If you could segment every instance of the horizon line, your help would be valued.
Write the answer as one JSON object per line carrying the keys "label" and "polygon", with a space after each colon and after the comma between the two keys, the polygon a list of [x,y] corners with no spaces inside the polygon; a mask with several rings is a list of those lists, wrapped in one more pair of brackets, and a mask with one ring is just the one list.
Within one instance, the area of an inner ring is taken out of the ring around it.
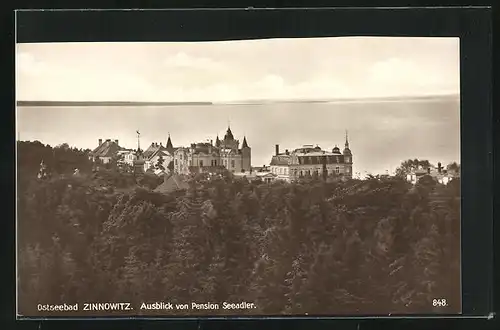
{"label": "horizon line", "polygon": [[308,99],[255,99],[224,101],[136,101],[74,101],[56,100],[52,101],[44,100],[20,100],[16,101],[16,106],[69,106],[73,105],[86,106],[112,105],[119,106],[156,106],[160,106],[199,105],[241,105],[250,104],[254,105],[263,104],[292,103],[307,103],[364,102],[391,101],[396,101],[429,100],[447,98],[460,98],[460,93],[449,93],[447,94],[413,95],[390,96],[370,97],[360,97],[356,98],[350,97],[343,97],[327,99],[328,98]]}

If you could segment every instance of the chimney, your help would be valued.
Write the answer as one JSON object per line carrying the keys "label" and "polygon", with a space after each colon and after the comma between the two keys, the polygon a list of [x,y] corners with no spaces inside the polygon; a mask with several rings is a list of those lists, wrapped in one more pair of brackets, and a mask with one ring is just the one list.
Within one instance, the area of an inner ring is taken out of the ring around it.
{"label": "chimney", "polygon": [[117,139],[115,139],[115,143],[118,145],[119,144],[119,140]]}
{"label": "chimney", "polygon": [[289,155],[289,150],[287,148],[285,151],[286,155]]}
{"label": "chimney", "polygon": [[276,144],[275,147],[275,154],[278,155],[279,155],[279,144]]}
{"label": "chimney", "polygon": [[430,174],[431,170],[429,166],[427,169],[427,173]]}
{"label": "chimney", "polygon": [[441,162],[438,162],[438,173],[441,173],[442,171],[442,166]]}
{"label": "chimney", "polygon": [[110,139],[106,139],[106,142],[110,142],[112,140]]}
{"label": "chimney", "polygon": [[98,142],[99,146],[102,145],[102,139],[98,139]]}
{"label": "chimney", "polygon": [[210,143],[211,147],[213,144],[213,140],[211,138]]}

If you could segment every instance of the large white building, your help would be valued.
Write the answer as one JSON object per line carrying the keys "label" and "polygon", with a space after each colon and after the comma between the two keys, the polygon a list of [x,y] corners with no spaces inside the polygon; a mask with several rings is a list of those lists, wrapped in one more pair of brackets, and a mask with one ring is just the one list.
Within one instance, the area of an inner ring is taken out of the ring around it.
{"label": "large white building", "polygon": [[270,172],[275,175],[277,179],[288,181],[294,181],[305,177],[324,176],[333,177],[352,178],[352,170],[353,160],[352,153],[349,147],[348,139],[346,134],[345,148],[341,154],[339,147],[335,146],[331,151],[322,150],[319,146],[305,145],[292,151],[285,150],[282,154],[279,149],[279,145],[276,145],[276,151],[271,160],[270,167]]}

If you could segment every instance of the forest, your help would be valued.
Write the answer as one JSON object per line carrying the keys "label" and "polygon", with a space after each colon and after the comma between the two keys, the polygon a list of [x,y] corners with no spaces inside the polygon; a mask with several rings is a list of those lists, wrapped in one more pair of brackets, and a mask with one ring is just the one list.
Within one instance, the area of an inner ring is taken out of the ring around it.
{"label": "forest", "polygon": [[[278,182],[265,184],[233,178],[230,173],[211,181],[202,176],[190,178],[188,190],[167,194],[153,193],[154,183],[130,179],[127,174],[106,172],[79,176],[59,175],[43,180],[36,179],[36,165],[40,161],[27,146],[18,156],[27,163],[18,167],[18,238],[18,289],[19,315],[38,315],[37,303],[129,302],[138,307],[130,314],[178,316],[189,315],[324,315],[450,313],[460,313],[460,178],[444,186],[426,176],[413,186],[400,177],[371,176],[364,180],[325,182],[321,180],[293,183]],[[257,308],[246,310],[221,310],[145,311],[138,308],[142,302],[153,303],[157,301],[177,303],[253,302]],[[86,163],[79,150],[73,150],[74,159]],[[446,306],[433,306],[433,299],[446,299]],[[117,180],[127,189],[115,189]]]}

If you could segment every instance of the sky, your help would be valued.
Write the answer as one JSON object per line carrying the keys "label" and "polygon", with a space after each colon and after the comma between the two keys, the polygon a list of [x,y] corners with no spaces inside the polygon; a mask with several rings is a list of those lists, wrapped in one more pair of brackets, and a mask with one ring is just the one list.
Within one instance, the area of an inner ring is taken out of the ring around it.
{"label": "sky", "polygon": [[80,101],[202,101],[223,102],[252,99],[331,98],[357,98],[364,97],[455,94],[459,92],[459,38],[337,37],[329,38],[276,39],[211,42],[158,43],[64,43],[18,44],[16,56],[16,100]]}
{"label": "sky", "polygon": [[[403,160],[411,158],[429,159],[432,163],[460,161],[459,42],[456,38],[320,38],[314,39],[282,39],[251,41],[188,43],[111,43],[17,44],[16,87],[17,100],[76,101],[209,101],[217,104],[211,105],[116,107],[107,106],[79,107],[17,107],[18,137],[22,140],[37,140],[53,146],[65,142],[80,148],[96,148],[99,139],[118,139],[121,146],[133,148],[137,147],[136,130],[141,130],[141,148],[158,141],[165,144],[169,133],[175,146],[186,146],[192,143],[222,138],[229,124],[240,143],[245,135],[252,150],[252,166],[268,165],[277,143],[281,150],[297,148],[305,144],[317,144],[328,151],[337,144],[342,150],[347,129],[354,162],[353,172],[382,173],[394,170]],[[257,102],[245,105],[246,100],[298,100],[333,100],[326,103]],[[414,99],[419,96],[434,96],[429,99]]]}

